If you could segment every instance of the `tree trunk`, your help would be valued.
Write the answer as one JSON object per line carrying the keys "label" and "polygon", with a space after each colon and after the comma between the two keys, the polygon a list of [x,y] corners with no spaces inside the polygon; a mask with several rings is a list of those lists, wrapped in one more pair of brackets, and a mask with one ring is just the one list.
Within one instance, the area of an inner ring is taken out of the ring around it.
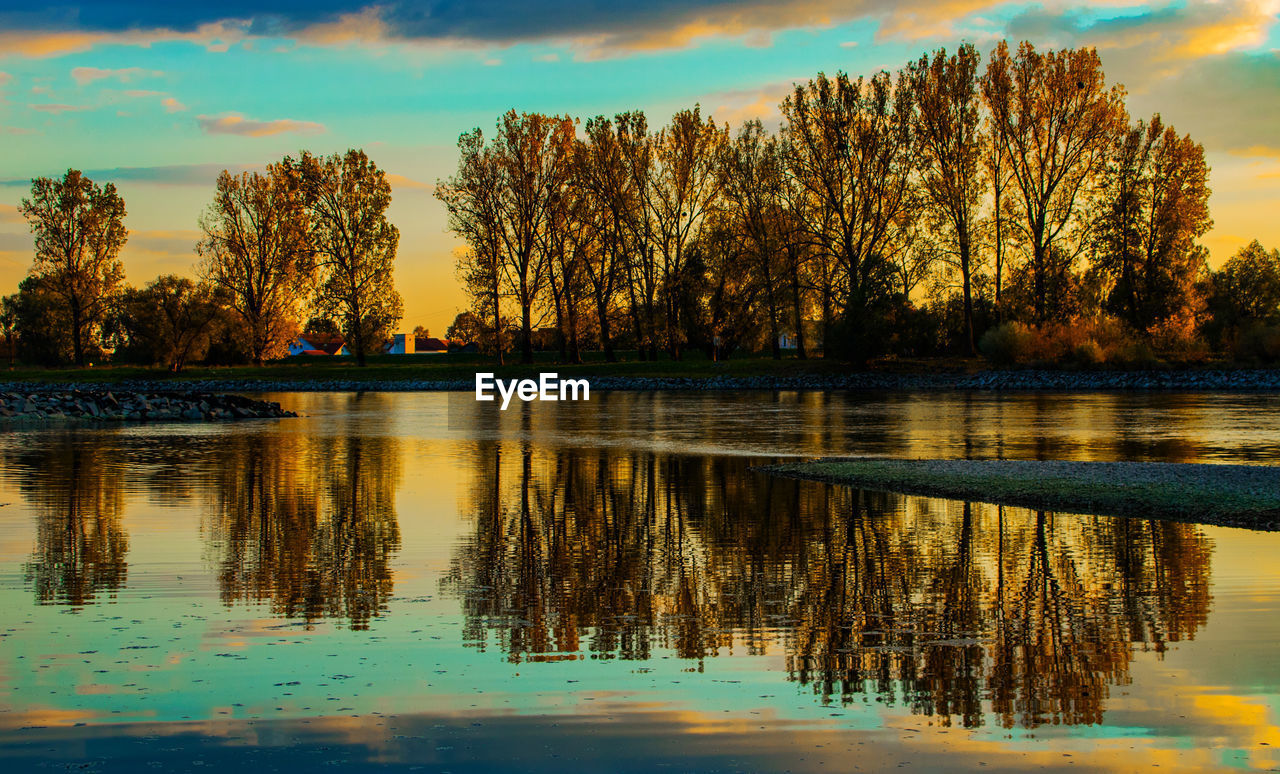
{"label": "tree trunk", "polygon": [[78,367],[83,367],[85,362],[82,338],[82,330],[81,323],[82,311],[78,304],[73,300],[70,305],[70,309],[72,320],[73,356],[74,364]]}
{"label": "tree trunk", "polygon": [[504,365],[504,361],[502,341],[502,329],[500,309],[500,301],[497,273],[495,268],[493,284],[491,289],[492,297],[492,306],[494,329],[493,327],[494,339],[494,347],[497,365],[501,366]]}
{"label": "tree trunk", "polygon": [[965,327],[967,352],[971,357],[977,354],[974,331],[971,268],[971,248],[967,233],[960,239],[960,260],[963,284],[964,319]]}
{"label": "tree trunk", "polygon": [[569,362],[577,364],[582,362],[581,358],[578,335],[578,317],[576,305],[568,305],[567,312],[569,332]]}
{"label": "tree trunk", "polygon": [[792,294],[793,317],[795,322],[797,341],[797,351],[798,359],[807,359],[802,303],[799,278],[798,263],[792,260],[790,275]]}
{"label": "tree trunk", "polygon": [[1034,312],[1036,321],[1039,325],[1045,322],[1045,278],[1047,258],[1047,247],[1037,242],[1033,249],[1033,274]]}
{"label": "tree trunk", "polygon": [[634,283],[632,282],[628,271],[628,293],[630,301],[630,306],[629,310],[632,320],[637,349],[639,354],[639,360],[646,360],[645,341],[642,333],[641,312],[636,297]]}
{"label": "tree trunk", "polygon": [[600,328],[600,342],[607,362],[616,362],[617,358],[613,346],[612,338],[607,306],[603,293],[597,292],[596,297],[597,314]]}
{"label": "tree trunk", "polygon": [[833,321],[833,307],[832,292],[829,284],[822,290],[822,329],[823,335],[822,346],[824,358],[830,345]]}
{"label": "tree trunk", "polygon": [[521,350],[522,354],[521,358],[521,362],[525,364],[532,364],[534,360],[533,357],[531,324],[531,304],[527,297],[521,303],[522,320],[521,325],[522,337]]}

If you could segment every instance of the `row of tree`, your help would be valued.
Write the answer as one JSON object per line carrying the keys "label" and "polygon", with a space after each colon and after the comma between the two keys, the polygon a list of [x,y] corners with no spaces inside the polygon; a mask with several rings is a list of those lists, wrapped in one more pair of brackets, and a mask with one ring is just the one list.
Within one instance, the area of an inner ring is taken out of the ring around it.
{"label": "row of tree", "polygon": [[386,218],[392,191],[384,173],[360,150],[323,157],[306,152],[237,176],[224,171],[217,180],[213,201],[199,219],[202,237],[197,245],[199,282],[167,274],[138,290],[125,285],[120,252],[127,240],[125,203],[111,182],[101,187],[74,169],[60,179],[34,179],[31,196],[20,205],[34,235],[35,262],[16,294],[3,299],[0,322],[11,347],[16,342],[25,359],[49,363],[72,362],[80,367],[103,350],[113,350],[120,358],[162,363],[174,371],[214,350],[225,360],[246,359],[258,364],[284,354],[307,315],[325,321],[344,336],[347,345],[362,366],[369,351],[376,351],[402,316],[402,302],[393,285],[393,266],[400,234]]}
{"label": "row of tree", "polygon": [[1025,41],[1014,52],[1002,41],[986,60],[969,44],[923,56],[894,74],[819,76],[794,88],[781,104],[782,124],[777,134],[750,120],[733,135],[694,106],[654,132],[638,110],[579,122],[568,116],[506,113],[489,141],[478,128],[461,136],[459,169],[435,191],[449,210],[450,226],[467,244],[458,269],[492,349],[500,354],[513,327],[525,362],[531,359],[534,329],[553,320],[564,358],[575,361],[582,346],[599,346],[610,360],[622,340],[648,358],[696,345],[714,356],[766,339],[777,358],[782,334],[794,335],[804,357],[807,320],[818,319],[825,351],[862,361],[890,347],[922,293],[931,299],[942,348],[972,353],[983,329],[1007,319],[1038,325],[1092,312],[1117,316],[1138,333],[1202,313],[1207,253],[1197,240],[1211,227],[1204,149],[1156,117],[1132,122],[1125,109],[1123,87],[1108,86],[1094,49],[1039,52]]}

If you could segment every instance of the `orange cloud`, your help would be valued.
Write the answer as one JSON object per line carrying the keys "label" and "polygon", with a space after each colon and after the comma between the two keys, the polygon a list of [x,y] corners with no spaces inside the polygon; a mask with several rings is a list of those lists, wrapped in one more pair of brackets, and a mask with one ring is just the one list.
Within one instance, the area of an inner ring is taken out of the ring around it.
{"label": "orange cloud", "polygon": [[203,25],[189,33],[165,29],[136,30],[112,33],[65,31],[46,32],[27,30],[0,31],[0,49],[6,53],[36,58],[45,58],[87,51],[98,45],[118,45],[148,47],[155,43],[184,41],[199,45],[211,51],[225,51],[248,36],[249,21],[244,20],[227,20]]}
{"label": "orange cloud", "polygon": [[0,223],[18,223],[25,224],[25,219],[15,205],[4,204],[0,203]]}
{"label": "orange cloud", "polygon": [[101,80],[117,80],[123,83],[131,82],[139,78],[163,76],[163,72],[134,67],[117,69],[105,69],[90,67],[77,67],[72,69],[71,76],[76,83],[82,86]]}
{"label": "orange cloud", "polygon": [[704,104],[713,106],[712,114],[718,122],[728,122],[732,128],[746,121],[758,119],[771,129],[776,129],[781,120],[779,107],[784,98],[792,91],[794,82],[805,82],[807,77],[786,81],[782,81],[766,84],[755,88],[721,92],[709,95],[703,100]]}
{"label": "orange cloud", "polygon": [[372,43],[386,40],[390,33],[377,8],[372,6],[359,12],[340,16],[336,21],[311,25],[296,36],[299,40],[318,45],[340,45],[354,43]]}
{"label": "orange cloud", "polygon": [[280,119],[265,121],[246,118],[238,113],[230,113],[219,116],[199,115],[196,122],[206,134],[222,134],[258,137],[287,133],[314,134],[326,131],[325,127],[320,123],[290,119]]}
{"label": "orange cloud", "polygon": [[428,191],[434,190],[434,185],[409,178],[402,175],[391,173],[386,174],[387,181],[391,184],[393,190],[397,188],[404,188]]}
{"label": "orange cloud", "polygon": [[37,111],[58,114],[69,112],[78,112],[90,110],[90,106],[84,105],[56,104],[30,104],[30,108]]}

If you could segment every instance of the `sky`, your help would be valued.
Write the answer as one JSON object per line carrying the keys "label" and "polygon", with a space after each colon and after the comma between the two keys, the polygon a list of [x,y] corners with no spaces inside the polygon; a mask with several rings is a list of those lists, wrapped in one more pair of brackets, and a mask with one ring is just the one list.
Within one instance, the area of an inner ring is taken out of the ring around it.
{"label": "sky", "polygon": [[304,149],[326,154],[362,147],[389,176],[394,190],[390,217],[402,232],[395,281],[405,301],[404,330],[423,324],[438,336],[466,303],[455,278],[456,239],[447,231],[444,207],[431,195],[435,183],[454,172],[458,135],[479,126],[491,137],[498,116],[510,109],[587,117],[641,108],[655,127],[695,103],[735,129],[751,117],[777,127],[778,104],[793,83],[840,70],[856,75],[897,69],[926,51],[972,41],[985,56],[1000,39],[1029,40],[1039,48],[1096,46],[1109,82],[1124,84],[1134,120],[1155,114],[1204,145],[1211,172],[1213,230],[1203,239],[1215,267],[1252,239],[1280,248],[1280,0],[1188,0],[1157,2],[1051,0],[1034,4],[971,0],[649,0],[643,3],[547,0],[430,1],[236,0],[198,5],[123,0],[34,6],[0,1],[0,293],[13,292],[32,261],[30,230],[17,209],[33,178],[81,169],[98,183],[114,182],[127,203],[130,238],[122,253],[127,281],[139,287],[163,272],[193,276],[199,215],[210,202],[218,172],[254,169]]}

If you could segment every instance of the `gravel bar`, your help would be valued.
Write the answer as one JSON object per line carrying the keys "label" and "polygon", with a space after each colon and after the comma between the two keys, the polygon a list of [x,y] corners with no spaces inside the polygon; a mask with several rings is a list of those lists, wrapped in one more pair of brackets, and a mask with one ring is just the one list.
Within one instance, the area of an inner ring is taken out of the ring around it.
{"label": "gravel bar", "polygon": [[1058,512],[1159,519],[1272,531],[1280,530],[1280,467],[1268,466],[1129,462],[1030,461],[1000,460],[901,460],[874,458],[827,458],[810,462],[768,466],[757,469],[782,476],[840,484],[866,489],[984,502]]}

